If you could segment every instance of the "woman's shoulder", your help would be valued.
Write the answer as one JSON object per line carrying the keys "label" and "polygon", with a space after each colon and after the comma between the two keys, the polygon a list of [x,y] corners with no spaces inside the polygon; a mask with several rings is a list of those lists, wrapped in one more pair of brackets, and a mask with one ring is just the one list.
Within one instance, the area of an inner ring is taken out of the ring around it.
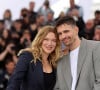
{"label": "woman's shoulder", "polygon": [[33,56],[31,52],[29,51],[24,51],[20,53],[18,53],[18,56],[23,56],[21,55],[26,56],[30,56],[28,57]]}
{"label": "woman's shoulder", "polygon": [[21,50],[21,52],[20,50],[18,54],[19,60],[24,60],[28,62],[28,61],[32,61],[34,57],[33,56],[32,52],[28,50]]}
{"label": "woman's shoulder", "polygon": [[30,48],[24,48],[26,49],[22,49],[18,52],[18,56],[22,55],[23,54],[32,54]]}

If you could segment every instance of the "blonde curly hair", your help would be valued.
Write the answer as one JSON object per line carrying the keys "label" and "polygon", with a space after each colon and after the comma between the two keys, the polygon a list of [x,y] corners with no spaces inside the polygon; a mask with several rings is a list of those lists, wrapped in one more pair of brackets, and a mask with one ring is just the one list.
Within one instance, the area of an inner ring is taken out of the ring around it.
{"label": "blonde curly hair", "polygon": [[54,27],[52,26],[43,26],[45,27],[41,28],[33,41],[30,47],[22,50],[21,49],[20,53],[24,51],[27,51],[31,52],[34,57],[33,63],[34,62],[35,64],[37,60],[43,61],[42,60],[41,58],[43,57],[41,57],[42,51],[41,45],[44,39],[49,32],[51,32],[55,34],[56,38],[57,42],[56,40],[56,45],[55,49],[49,56],[49,61],[51,65],[55,67],[56,66],[56,62],[57,62],[60,56],[60,42],[58,36]]}

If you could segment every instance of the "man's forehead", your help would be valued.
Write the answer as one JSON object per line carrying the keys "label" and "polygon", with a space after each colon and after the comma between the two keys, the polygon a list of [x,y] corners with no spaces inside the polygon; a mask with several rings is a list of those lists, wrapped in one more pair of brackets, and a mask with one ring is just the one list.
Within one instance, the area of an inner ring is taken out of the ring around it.
{"label": "man's forehead", "polygon": [[73,25],[66,24],[62,24],[58,26],[57,29],[66,28],[73,28]]}

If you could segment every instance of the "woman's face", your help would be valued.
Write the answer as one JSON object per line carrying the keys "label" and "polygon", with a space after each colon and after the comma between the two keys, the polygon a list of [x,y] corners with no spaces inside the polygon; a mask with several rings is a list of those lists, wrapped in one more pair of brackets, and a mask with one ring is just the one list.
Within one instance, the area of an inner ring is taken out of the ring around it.
{"label": "woman's face", "polygon": [[53,32],[49,32],[43,40],[42,45],[42,49],[44,53],[48,55],[53,52],[56,46],[56,40],[57,42],[55,34]]}

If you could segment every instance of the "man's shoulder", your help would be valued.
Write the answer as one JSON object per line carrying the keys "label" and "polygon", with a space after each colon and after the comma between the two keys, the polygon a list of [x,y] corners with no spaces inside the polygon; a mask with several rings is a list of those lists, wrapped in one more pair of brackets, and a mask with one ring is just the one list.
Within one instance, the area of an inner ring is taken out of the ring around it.
{"label": "man's shoulder", "polygon": [[100,41],[89,40],[85,40],[87,41],[87,44],[95,46],[100,45]]}
{"label": "man's shoulder", "polygon": [[92,49],[93,47],[93,49],[97,47],[100,47],[100,41],[89,40],[82,38],[83,43],[87,43],[86,44],[87,47]]}
{"label": "man's shoulder", "polygon": [[84,38],[82,38],[82,41],[85,41],[87,44],[94,45],[92,44],[96,45],[100,44],[100,41],[90,40],[88,40]]}

